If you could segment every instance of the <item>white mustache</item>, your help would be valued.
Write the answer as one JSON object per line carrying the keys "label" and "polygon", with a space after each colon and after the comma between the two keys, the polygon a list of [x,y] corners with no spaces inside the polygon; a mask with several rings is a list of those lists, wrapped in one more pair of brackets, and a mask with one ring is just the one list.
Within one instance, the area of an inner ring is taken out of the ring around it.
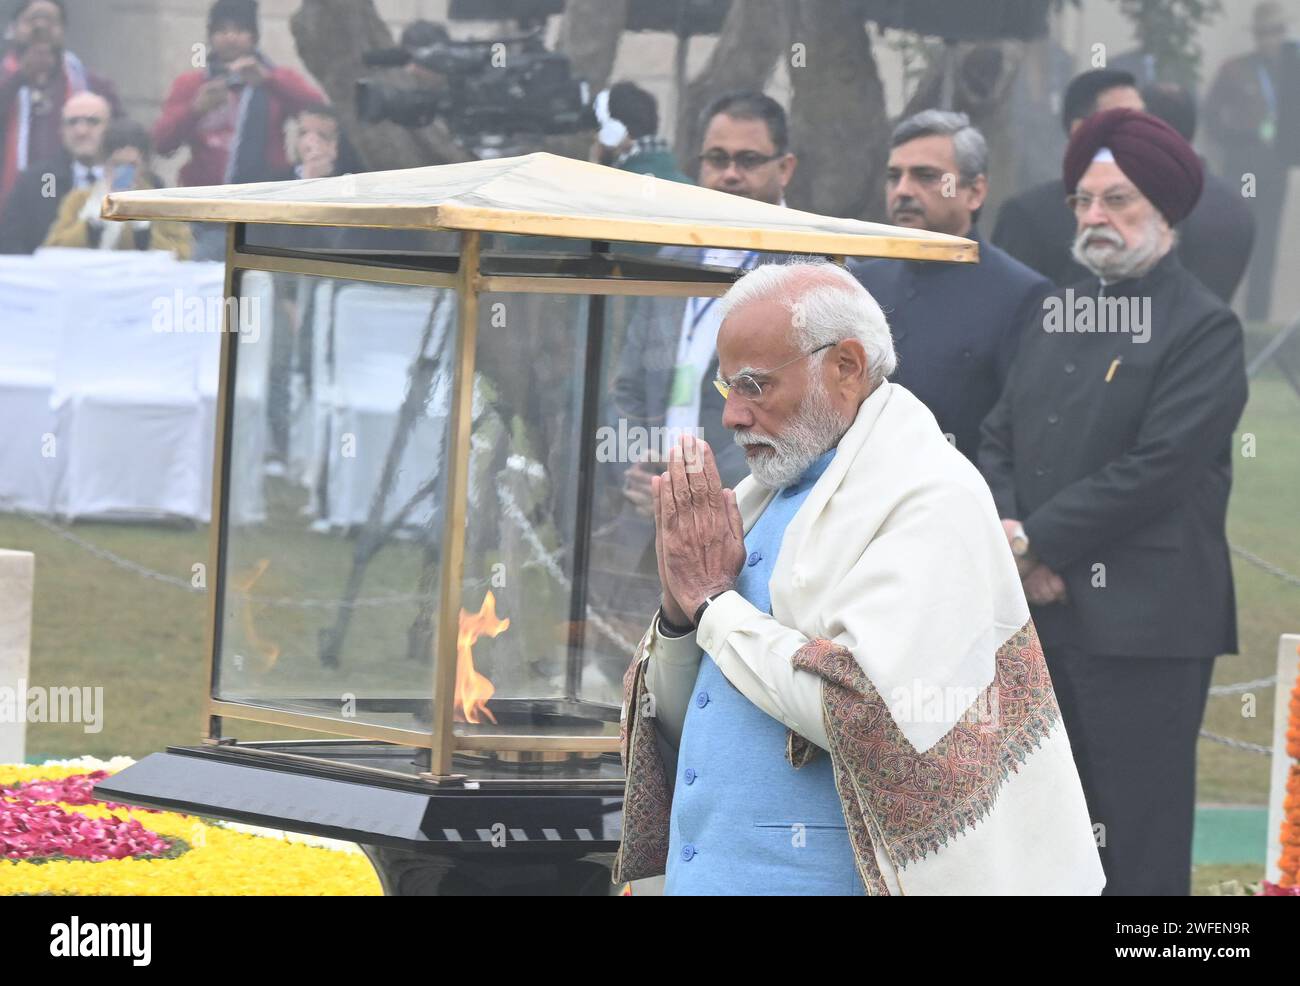
{"label": "white mustache", "polygon": [[1091,232],[1085,234],[1082,243],[1083,246],[1088,246],[1099,242],[1122,248],[1125,246],[1124,240],[1118,233],[1108,230],[1100,230]]}

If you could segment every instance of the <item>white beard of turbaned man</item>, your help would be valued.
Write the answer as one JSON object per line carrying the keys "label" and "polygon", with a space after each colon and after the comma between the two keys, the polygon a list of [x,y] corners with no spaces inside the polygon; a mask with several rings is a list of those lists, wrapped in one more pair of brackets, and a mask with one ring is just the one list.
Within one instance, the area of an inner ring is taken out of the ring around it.
{"label": "white beard of turbaned man", "polygon": [[837,444],[849,425],[834,408],[819,374],[825,353],[819,353],[810,358],[806,371],[808,388],[782,436],[770,435],[752,428],[736,432],[733,440],[742,447],[765,444],[773,450],[766,455],[750,460],[751,474],[761,487],[776,490],[791,485],[825,452]]}
{"label": "white beard of turbaned man", "polygon": [[1140,239],[1130,247],[1126,247],[1123,238],[1117,231],[1103,228],[1085,228],[1076,235],[1072,248],[1072,254],[1075,260],[1105,282],[1111,283],[1140,275],[1150,268],[1161,254],[1161,239],[1165,226],[1159,215],[1153,215],[1146,223]]}

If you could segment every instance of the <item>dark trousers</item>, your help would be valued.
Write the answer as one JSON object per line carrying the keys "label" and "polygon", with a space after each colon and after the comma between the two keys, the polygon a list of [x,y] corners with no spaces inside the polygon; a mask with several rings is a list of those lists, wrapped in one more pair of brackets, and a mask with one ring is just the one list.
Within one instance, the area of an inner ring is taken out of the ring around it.
{"label": "dark trousers", "polygon": [[1085,794],[1107,880],[1104,895],[1189,895],[1194,814],[1197,742],[1215,659],[1135,658],[1097,657],[1067,645],[1044,644],[1045,656]]}

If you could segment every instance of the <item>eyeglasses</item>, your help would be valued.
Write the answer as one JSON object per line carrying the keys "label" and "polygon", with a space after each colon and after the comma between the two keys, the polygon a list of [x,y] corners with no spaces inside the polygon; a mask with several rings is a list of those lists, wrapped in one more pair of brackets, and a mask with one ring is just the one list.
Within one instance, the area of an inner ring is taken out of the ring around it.
{"label": "eyeglasses", "polygon": [[[936,169],[918,168],[910,171],[910,177],[913,183],[925,187],[931,187],[941,183],[946,173]],[[900,169],[891,169],[887,171],[886,182],[889,187],[896,187],[902,179],[904,172]],[[960,184],[966,184],[962,180]]]}
{"label": "eyeglasses", "polygon": [[[751,402],[758,402],[763,396],[762,386],[753,374],[740,374],[729,381],[719,373],[714,379],[714,386],[724,399],[728,399],[733,387],[742,397]],[[838,344],[838,342],[829,342],[810,351],[799,355],[776,367],[759,375],[768,376],[802,359],[809,357]]]}
{"label": "eyeglasses", "polygon": [[[1103,211],[1112,215],[1121,212],[1136,201],[1139,197],[1137,193],[1131,192],[1110,192],[1100,196]],[[1087,212],[1098,197],[1086,193],[1067,196],[1066,203],[1069,208],[1077,214]]]}
{"label": "eyeglasses", "polygon": [[90,126],[96,126],[101,125],[106,121],[102,118],[93,116],[75,116],[62,119],[64,125],[70,127],[76,126],[82,124]]}
{"label": "eyeglasses", "polygon": [[734,162],[739,170],[749,171],[783,157],[783,154],[765,155],[755,151],[741,151],[733,156],[722,150],[713,150],[698,156],[700,161],[720,171],[724,171]]}

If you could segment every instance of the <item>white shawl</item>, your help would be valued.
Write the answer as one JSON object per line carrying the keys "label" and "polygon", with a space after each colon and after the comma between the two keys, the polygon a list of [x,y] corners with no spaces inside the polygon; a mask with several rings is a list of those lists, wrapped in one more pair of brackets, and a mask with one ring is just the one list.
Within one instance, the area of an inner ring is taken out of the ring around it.
{"label": "white shawl", "polygon": [[[772,613],[764,614],[734,592],[720,597],[707,609],[693,641],[667,644],[652,625],[627,676],[626,759],[629,777],[620,865],[622,878],[642,877],[666,844],[668,788],[656,742],[638,742],[655,725],[643,695],[645,666],[656,655],[679,663],[682,646],[703,648],[743,695],[791,728],[789,758],[797,767],[828,749],[863,882],[871,893],[1099,893],[1104,881],[1083,794],[1014,563],[988,488],[975,468],[945,440],[932,415],[908,390],[885,382],[864,402],[828,466],[787,528],[770,583]],[[736,490],[747,531],[773,495],[747,477]]]}

